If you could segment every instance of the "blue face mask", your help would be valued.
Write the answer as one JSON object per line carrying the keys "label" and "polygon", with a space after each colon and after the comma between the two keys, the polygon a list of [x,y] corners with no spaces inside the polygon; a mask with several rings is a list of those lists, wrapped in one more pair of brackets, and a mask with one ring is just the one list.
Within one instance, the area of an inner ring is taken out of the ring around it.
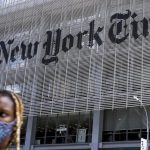
{"label": "blue face mask", "polygon": [[12,134],[13,130],[13,128],[16,123],[15,121],[8,123],[7,123],[0,121],[0,143],[6,138],[10,136]]}

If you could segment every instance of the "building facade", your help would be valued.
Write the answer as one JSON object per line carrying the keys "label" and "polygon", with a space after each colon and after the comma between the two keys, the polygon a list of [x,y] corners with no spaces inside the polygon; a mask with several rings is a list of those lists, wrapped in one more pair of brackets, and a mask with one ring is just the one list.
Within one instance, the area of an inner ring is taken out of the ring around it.
{"label": "building facade", "polygon": [[[149,29],[150,23],[149,0],[0,0],[0,67],[1,71],[0,82],[0,88],[13,91],[21,96],[23,100],[25,108],[24,116],[24,123],[21,134],[21,139],[22,149],[27,150],[54,150],[58,149],[63,150],[77,150],[120,149],[124,150],[131,149],[135,150],[140,148],[140,137],[146,138],[146,116],[142,105],[145,106],[149,117],[150,111],[149,105],[150,73]],[[133,98],[135,96],[139,97],[139,101]],[[12,144],[11,149],[14,149]]]}

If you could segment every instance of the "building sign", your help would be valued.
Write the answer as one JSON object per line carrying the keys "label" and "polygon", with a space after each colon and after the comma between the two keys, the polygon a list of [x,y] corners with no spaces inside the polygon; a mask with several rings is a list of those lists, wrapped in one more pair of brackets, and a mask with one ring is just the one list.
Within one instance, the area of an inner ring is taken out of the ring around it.
{"label": "building sign", "polygon": [[88,129],[77,129],[77,136],[76,141],[79,143],[85,143],[86,141],[86,130]]}
{"label": "building sign", "polygon": [[141,139],[141,150],[148,150],[147,144],[148,144],[146,139],[142,138]]}
{"label": "building sign", "polygon": [[[75,35],[70,34],[66,35],[63,39],[61,37],[62,29],[59,28],[53,33],[53,31],[47,31],[46,33],[47,39],[45,43],[43,43],[43,49],[45,49],[44,56],[40,62],[46,65],[47,65],[52,62],[58,62],[58,54],[61,50],[66,53],[67,52],[75,45],[78,49],[82,49],[82,40],[84,35],[88,35],[89,36],[88,43],[88,47],[90,47],[91,48],[94,44],[94,40],[100,47],[103,43],[103,42],[100,36],[100,33],[104,30],[104,26],[100,27],[98,27],[95,31],[95,20],[92,20],[89,24],[89,30],[86,30],[82,32],[81,31],[79,32]],[[126,10],[126,12],[122,13],[115,13],[115,14],[111,16],[110,21],[111,25],[108,32],[108,36],[111,42],[114,43],[119,44],[125,41],[129,36],[129,33],[131,36],[131,38],[138,39],[138,37],[142,35],[146,38],[149,34],[148,29],[149,18],[145,18],[145,16],[142,20],[138,20],[138,16],[134,11],[133,14],[130,10]],[[21,45],[16,45],[13,49],[12,47],[10,55],[9,53],[9,48],[11,48],[13,43],[14,43],[14,39],[11,39],[7,41],[9,42],[0,41],[0,54],[4,53],[3,54],[4,58],[0,60],[1,64],[4,60],[7,64],[9,60],[9,57],[11,62],[12,62],[16,61],[16,57],[18,52],[20,51],[21,53],[21,59],[23,60],[30,59],[36,56],[38,51],[39,44],[41,44],[38,40],[34,43],[29,43],[27,46],[22,40]],[[141,26],[142,24],[142,33],[139,33],[139,26]],[[131,19],[130,24],[126,24],[128,19]],[[129,26],[131,26],[131,32],[130,34],[129,31]],[[77,43],[74,42],[75,36],[77,39]],[[53,35],[53,34],[55,34],[55,39]]]}
{"label": "building sign", "polygon": [[67,129],[64,124],[58,126],[60,127],[55,130],[61,134],[62,132],[66,132],[67,130]]}

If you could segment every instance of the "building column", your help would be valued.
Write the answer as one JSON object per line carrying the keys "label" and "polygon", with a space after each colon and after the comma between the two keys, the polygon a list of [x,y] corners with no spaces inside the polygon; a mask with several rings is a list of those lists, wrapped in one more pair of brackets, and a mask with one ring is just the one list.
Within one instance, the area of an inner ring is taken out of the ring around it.
{"label": "building column", "polygon": [[99,146],[99,143],[103,142],[102,141],[103,124],[103,111],[96,110],[98,111],[94,111],[93,114],[93,120],[92,133],[92,137],[91,150],[98,150]]}
{"label": "building column", "polygon": [[27,125],[26,129],[28,129],[26,131],[25,144],[23,149],[26,150],[30,150],[31,149],[31,145],[33,145],[35,140],[36,129],[37,117],[33,116],[29,116],[28,118]]}

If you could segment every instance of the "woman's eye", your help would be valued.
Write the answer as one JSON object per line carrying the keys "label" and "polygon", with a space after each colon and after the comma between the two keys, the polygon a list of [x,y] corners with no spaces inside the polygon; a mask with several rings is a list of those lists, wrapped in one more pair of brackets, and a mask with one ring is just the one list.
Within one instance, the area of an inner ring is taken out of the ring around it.
{"label": "woman's eye", "polygon": [[0,112],[0,117],[6,117],[8,115],[6,113],[2,112]]}

